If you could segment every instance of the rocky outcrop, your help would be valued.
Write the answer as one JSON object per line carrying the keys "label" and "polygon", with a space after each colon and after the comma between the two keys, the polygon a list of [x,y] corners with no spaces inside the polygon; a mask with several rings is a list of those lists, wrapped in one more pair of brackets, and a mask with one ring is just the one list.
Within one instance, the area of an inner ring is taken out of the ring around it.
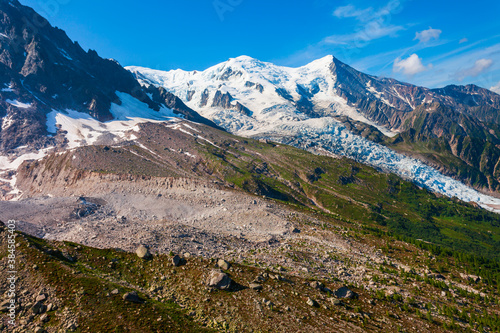
{"label": "rocky outcrop", "polygon": [[231,103],[233,99],[229,92],[223,93],[222,92],[218,90],[215,94],[213,98],[212,105],[210,106],[215,107],[221,107],[225,109],[228,109],[232,107]]}
{"label": "rocky outcrop", "polygon": [[202,92],[201,96],[200,107],[203,107],[207,105],[208,103],[209,93],[208,89],[206,89]]}
{"label": "rocky outcrop", "polygon": [[235,107],[236,110],[241,113],[245,115],[250,116],[252,115],[252,113],[247,107],[243,106],[240,102],[236,102]]}

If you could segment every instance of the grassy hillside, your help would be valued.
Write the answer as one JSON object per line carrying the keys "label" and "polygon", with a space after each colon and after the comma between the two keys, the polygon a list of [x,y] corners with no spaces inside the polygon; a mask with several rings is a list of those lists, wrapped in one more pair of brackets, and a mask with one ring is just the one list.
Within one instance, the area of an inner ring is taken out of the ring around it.
{"label": "grassy hillside", "polygon": [[[493,270],[487,274],[497,275],[500,243],[500,216],[467,203],[433,194],[395,176],[382,173],[348,159],[319,156],[288,146],[241,138],[204,126],[190,124],[181,131],[158,124],[143,124],[139,144],[114,148],[99,146],[83,147],[65,155],[48,157],[42,164],[47,178],[65,168],[93,171],[103,173],[133,174],[146,176],[185,177],[208,179],[254,194],[274,199],[305,211],[314,211],[335,220],[357,225],[377,233],[382,232],[413,241],[421,240],[440,249],[471,257],[472,262],[479,260],[491,261]],[[34,170],[40,168],[39,163],[31,163],[22,168],[20,176],[31,184]],[[473,270],[479,272],[485,269],[485,265],[477,264]]]}
{"label": "grassy hillside", "polygon": [[[379,247],[386,260],[380,263],[370,262],[362,263],[337,254],[334,259],[341,264],[342,270],[363,269],[367,271],[364,282],[360,284],[347,284],[339,279],[342,275],[322,276],[319,261],[313,263],[310,259],[323,251],[306,242],[289,243],[277,249],[274,255],[285,254],[292,260],[310,267],[308,273],[298,273],[282,267],[262,267],[260,250],[254,252],[252,263],[234,264],[224,271],[233,281],[229,290],[220,290],[207,287],[207,277],[212,270],[217,269],[217,262],[214,258],[186,257],[184,263],[177,267],[172,264],[173,253],[155,255],[149,260],[140,259],[136,254],[110,249],[96,249],[68,242],[47,241],[22,234],[17,235],[18,293],[18,327],[14,332],[32,331],[45,332],[306,332],[322,332],[336,330],[347,332],[371,331],[376,332],[443,332],[447,331],[470,332],[497,331],[500,327],[498,312],[498,293],[487,281],[461,274],[466,269],[461,261],[444,254],[436,257],[429,251],[386,235],[371,235],[356,227],[343,227],[325,216],[324,222],[331,221],[332,225],[324,228],[343,231],[345,238],[355,243]],[[7,258],[7,231],[0,225],[0,260],[4,265]],[[335,296],[338,288],[346,286],[356,294],[352,299]],[[139,303],[126,301],[122,296],[134,290],[143,301]],[[249,288],[250,281],[259,281],[262,291]],[[5,280],[8,272],[1,270],[0,277]],[[400,268],[396,267],[392,260],[404,263]],[[34,301],[39,295],[46,299]]]}

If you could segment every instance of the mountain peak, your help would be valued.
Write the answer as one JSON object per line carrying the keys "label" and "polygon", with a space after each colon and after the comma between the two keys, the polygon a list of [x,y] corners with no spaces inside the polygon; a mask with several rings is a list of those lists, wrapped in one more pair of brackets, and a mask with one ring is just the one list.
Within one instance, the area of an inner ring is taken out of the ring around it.
{"label": "mountain peak", "polygon": [[318,70],[328,68],[334,63],[335,57],[332,55],[328,55],[326,56],[318,59],[311,62],[304,66],[302,66],[311,70]]}
{"label": "mountain peak", "polygon": [[258,67],[262,67],[265,63],[257,59],[251,57],[249,56],[244,55],[234,58],[230,58],[225,62],[221,64],[225,66],[245,68],[252,68],[256,66]]}
{"label": "mountain peak", "polygon": [[229,61],[233,60],[240,61],[248,61],[252,62],[254,61],[258,61],[258,60],[249,56],[245,55],[240,55],[242,56],[239,56],[235,58],[230,58]]}

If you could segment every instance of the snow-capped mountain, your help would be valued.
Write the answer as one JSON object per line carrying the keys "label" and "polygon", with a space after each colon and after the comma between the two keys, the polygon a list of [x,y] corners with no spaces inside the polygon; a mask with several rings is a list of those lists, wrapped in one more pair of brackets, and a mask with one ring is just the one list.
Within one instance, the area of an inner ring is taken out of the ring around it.
{"label": "snow-capped mountain", "polygon": [[[338,94],[337,78],[332,74],[333,56],[328,56],[299,68],[280,67],[245,56],[240,56],[201,72],[177,70],[166,72],[139,67],[127,67],[142,84],[160,86],[177,95],[189,106],[201,112],[234,133],[242,134],[257,127],[261,128],[280,122],[302,120],[324,116],[346,116],[376,126],[387,135],[395,135],[388,127],[383,125],[379,126],[359,112]],[[233,111],[237,111],[240,115],[236,117]]]}
{"label": "snow-capped mountain", "polygon": [[449,86],[442,89],[428,89],[401,82],[388,78],[380,78],[359,72],[330,55],[298,68],[293,68],[278,66],[245,56],[234,58],[203,71],[192,71],[174,70],[167,72],[138,67],[127,67],[144,86],[151,84],[161,86],[178,96],[193,109],[214,113],[211,118],[216,119],[225,117],[223,110],[236,110],[247,116],[244,123],[232,125],[232,131],[239,131],[252,125],[252,120],[272,122],[277,111],[281,117],[303,117],[340,116],[344,115],[376,127],[387,135],[394,135],[405,127],[405,121],[412,116],[413,111],[423,104],[431,107],[434,102],[452,108],[456,111],[476,117],[481,121],[496,121],[500,107],[500,95],[473,85],[465,86]]}
{"label": "snow-capped mountain", "polygon": [[[325,57],[300,68],[291,68],[278,66],[243,56],[232,59],[203,71],[188,71],[176,70],[167,72],[138,67],[127,67],[145,87],[159,86],[180,97],[186,104],[228,131],[244,137],[263,138],[304,148],[318,153],[347,156],[389,172],[395,173],[433,191],[462,199],[497,206],[500,201],[480,193],[449,177],[445,176],[419,160],[399,154],[388,148],[356,135],[345,126],[337,117],[343,116],[375,127],[387,136],[397,135],[403,123],[404,117],[423,104],[441,101],[449,105],[462,103],[434,90],[408,85],[391,79],[381,79],[358,72],[331,56]],[[500,100],[491,92],[492,97],[486,106],[494,109]],[[356,99],[357,95],[366,97]]]}

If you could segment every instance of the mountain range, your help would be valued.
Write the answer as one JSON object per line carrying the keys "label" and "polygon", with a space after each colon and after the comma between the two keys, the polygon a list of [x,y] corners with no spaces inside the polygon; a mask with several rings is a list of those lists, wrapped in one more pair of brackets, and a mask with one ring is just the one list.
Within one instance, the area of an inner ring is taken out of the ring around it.
{"label": "mountain range", "polygon": [[242,55],[202,71],[160,71],[136,66],[123,68],[116,60],[101,58],[95,50],[86,51],[33,10],[14,0],[0,0],[0,264],[5,267],[12,262],[11,235],[16,235],[16,304],[11,312],[9,271],[0,269],[0,312],[16,314],[17,327],[9,327],[7,315],[0,319],[0,331],[28,332],[326,332],[395,332],[500,331],[500,274],[499,123],[500,95],[473,85],[429,89],[361,73],[330,55],[298,68],[278,66]]}
{"label": "mountain range", "polygon": [[180,97],[186,104],[230,131],[245,136],[262,136],[270,126],[276,126],[277,122],[292,122],[310,119],[334,118],[345,125],[350,132],[384,145],[404,154],[415,157],[436,168],[445,174],[487,192],[497,192],[499,177],[499,124],[500,95],[474,85],[462,86],[449,86],[439,89],[428,89],[386,78],[381,78],[361,73],[330,55],[299,68],[282,67],[243,56],[212,67],[202,72],[175,70],[165,72],[136,67],[128,68],[144,86],[161,86]]}

